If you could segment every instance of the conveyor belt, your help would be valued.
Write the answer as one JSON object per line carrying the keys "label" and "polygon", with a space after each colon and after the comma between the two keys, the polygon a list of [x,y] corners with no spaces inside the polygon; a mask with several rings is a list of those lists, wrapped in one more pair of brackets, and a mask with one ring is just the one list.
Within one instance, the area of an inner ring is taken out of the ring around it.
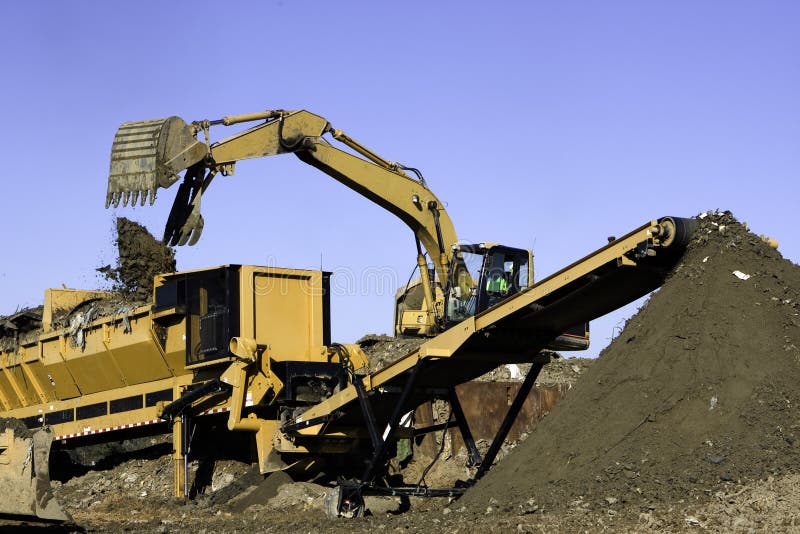
{"label": "conveyor belt", "polygon": [[[446,395],[449,388],[477,377],[502,364],[541,361],[540,351],[568,328],[597,318],[657,289],[681,258],[695,225],[692,219],[663,218],[646,224],[480,314],[454,326],[421,346],[416,350],[365,379],[372,410],[378,427],[385,426],[415,365],[420,365],[414,388],[406,403],[408,410],[434,397]],[[304,436],[329,435],[347,427],[365,427],[355,388],[351,386],[306,411],[294,423],[310,422],[307,428],[293,430]],[[662,233],[665,226],[669,228],[669,236]]]}

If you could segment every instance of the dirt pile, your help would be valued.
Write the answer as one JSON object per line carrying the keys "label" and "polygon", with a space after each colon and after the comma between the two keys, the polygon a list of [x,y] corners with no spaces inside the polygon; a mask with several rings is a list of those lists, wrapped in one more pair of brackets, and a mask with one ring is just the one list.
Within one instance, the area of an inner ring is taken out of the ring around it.
{"label": "dirt pile", "polygon": [[462,502],[476,510],[485,509],[490,499],[502,497],[503,505],[511,507],[531,502],[553,509],[579,505],[587,509],[614,508],[630,503],[655,510],[665,503],[697,503],[738,483],[776,476],[787,476],[800,471],[800,348],[800,267],[788,261],[728,214],[715,212],[701,216],[701,224],[685,256],[666,283],[632,319],[594,365],[584,373],[567,396],[524,442],[465,496]]}
{"label": "dirt pile", "polygon": [[108,265],[98,269],[113,285],[114,290],[128,295],[137,300],[150,300],[153,286],[153,277],[157,274],[172,272],[176,270],[175,253],[174,249],[155,239],[145,227],[138,223],[119,216],[116,220],[116,233],[115,244],[118,250],[118,259],[115,267]]}

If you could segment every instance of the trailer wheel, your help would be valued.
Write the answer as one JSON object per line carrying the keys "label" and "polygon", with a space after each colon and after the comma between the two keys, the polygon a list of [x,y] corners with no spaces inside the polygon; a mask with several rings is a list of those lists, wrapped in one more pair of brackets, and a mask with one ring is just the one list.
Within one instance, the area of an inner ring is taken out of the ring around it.
{"label": "trailer wheel", "polygon": [[342,486],[336,486],[327,493],[324,502],[324,509],[327,516],[333,518],[343,517],[349,519],[363,517],[365,513],[365,506],[363,498],[358,491],[346,492],[350,495],[344,496]]}

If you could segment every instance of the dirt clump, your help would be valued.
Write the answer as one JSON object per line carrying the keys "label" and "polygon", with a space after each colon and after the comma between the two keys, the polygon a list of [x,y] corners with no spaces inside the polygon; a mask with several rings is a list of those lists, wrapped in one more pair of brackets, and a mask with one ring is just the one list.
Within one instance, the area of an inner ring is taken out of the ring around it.
{"label": "dirt clump", "polygon": [[113,283],[113,289],[127,295],[136,300],[150,300],[153,287],[153,277],[158,274],[174,272],[176,268],[175,253],[174,249],[158,240],[141,224],[119,216],[116,220],[116,235],[115,242],[118,252],[118,259],[115,267],[108,265],[97,269],[107,279]]}
{"label": "dirt clump", "polygon": [[425,338],[398,338],[383,334],[368,334],[363,336],[356,342],[364,352],[369,361],[369,372],[374,372],[387,366],[405,356],[417,350],[427,339]]}
{"label": "dirt clump", "polygon": [[12,429],[16,437],[23,439],[29,439],[34,433],[29,429],[19,420],[15,418],[0,418],[0,432],[3,432],[7,429]]}
{"label": "dirt clump", "polygon": [[41,331],[42,327],[43,305],[31,308],[26,308],[18,311],[10,315],[0,317],[0,351],[10,351],[15,350],[20,343],[28,342],[35,338]]}
{"label": "dirt clump", "polygon": [[716,493],[729,491],[732,485],[798,473],[800,464],[800,389],[800,267],[788,261],[725,211],[700,215],[700,225],[684,257],[664,285],[626,325],[622,332],[529,437],[464,496],[463,503],[475,509],[485,509],[487,501],[500,495],[508,507],[532,501],[551,509],[568,508],[577,502],[587,509],[615,509],[630,504],[654,511],[666,504],[704,502]]}

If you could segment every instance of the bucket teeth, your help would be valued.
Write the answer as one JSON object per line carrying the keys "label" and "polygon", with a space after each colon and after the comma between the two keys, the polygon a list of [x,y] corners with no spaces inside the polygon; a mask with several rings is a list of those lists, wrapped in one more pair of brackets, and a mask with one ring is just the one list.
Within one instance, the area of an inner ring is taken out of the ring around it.
{"label": "bucket teeth", "polygon": [[107,208],[112,207],[117,208],[121,202],[123,206],[131,205],[135,207],[138,201],[139,206],[144,206],[149,201],[149,205],[153,205],[156,195],[156,188],[149,189],[115,190],[110,190],[107,192],[105,206]]}
{"label": "bucket teeth", "polygon": [[151,206],[154,202],[158,187],[168,188],[179,178],[178,174],[189,166],[203,159],[206,155],[206,145],[197,141],[191,129],[183,120],[177,117],[168,118],[124,123],[119,128],[112,144],[106,207],[112,205],[116,208],[121,200],[123,206],[140,204],[144,206],[149,195]]}

